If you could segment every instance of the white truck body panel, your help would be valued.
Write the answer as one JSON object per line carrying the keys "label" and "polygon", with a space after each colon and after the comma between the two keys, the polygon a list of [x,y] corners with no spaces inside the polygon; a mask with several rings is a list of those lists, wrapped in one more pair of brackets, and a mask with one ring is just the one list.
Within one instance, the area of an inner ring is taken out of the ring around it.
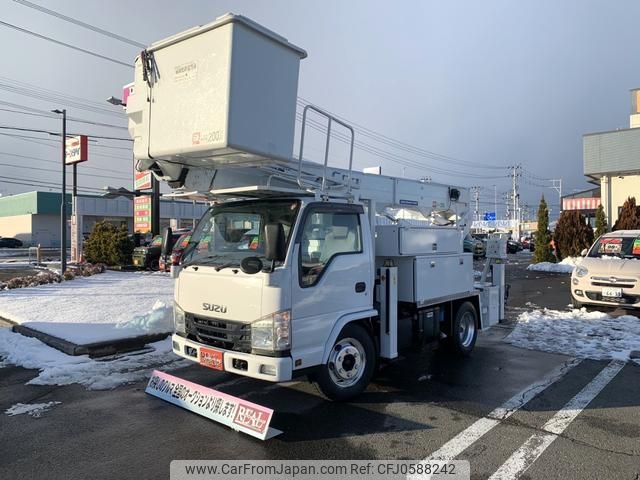
{"label": "white truck body panel", "polygon": [[445,254],[397,258],[398,270],[398,301],[415,303],[420,305],[433,303],[441,299],[473,291],[473,259],[471,253],[458,253],[454,254]]}
{"label": "white truck body panel", "polygon": [[378,225],[376,229],[376,255],[393,257],[453,253],[458,253],[462,251],[462,245],[463,231],[449,227],[408,227],[400,225]]}
{"label": "white truck body panel", "polygon": [[154,44],[145,51],[153,60],[148,82],[143,78],[144,60],[140,55],[136,60],[133,94],[128,100],[127,111],[130,117],[130,131],[134,140],[134,157],[149,166],[154,158],[162,158],[196,166],[218,166],[230,163],[245,163],[264,158],[288,160],[292,157],[299,63],[307,53],[272,32],[244,17],[228,14],[207,25],[194,28]]}

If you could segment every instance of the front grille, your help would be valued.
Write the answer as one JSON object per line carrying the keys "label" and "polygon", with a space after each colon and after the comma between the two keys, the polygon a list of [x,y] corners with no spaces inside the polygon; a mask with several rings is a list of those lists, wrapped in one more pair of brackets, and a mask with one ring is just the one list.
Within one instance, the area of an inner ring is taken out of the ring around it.
{"label": "front grille", "polygon": [[220,319],[201,317],[187,314],[185,319],[187,335],[197,342],[209,345],[213,347],[234,351],[247,353],[251,353],[251,335],[250,324],[229,321]]}
{"label": "front grille", "polygon": [[635,285],[631,283],[617,283],[620,281],[613,283],[609,281],[592,281],[591,284],[593,286],[602,287],[623,288],[634,288]]}
{"label": "front grille", "polygon": [[633,278],[623,278],[612,276],[595,276],[591,278],[591,283],[593,286],[602,287],[625,288],[634,288],[637,280]]}

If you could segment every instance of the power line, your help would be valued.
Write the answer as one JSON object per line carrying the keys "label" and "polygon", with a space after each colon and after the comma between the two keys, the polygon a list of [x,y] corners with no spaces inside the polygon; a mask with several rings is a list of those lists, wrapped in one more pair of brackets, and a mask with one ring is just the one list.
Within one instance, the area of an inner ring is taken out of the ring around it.
{"label": "power line", "polygon": [[[480,165],[477,163],[463,160],[434,152],[406,143],[370,129],[364,126],[331,112],[327,112],[351,125],[357,129],[361,135],[368,137],[376,141],[405,151],[439,160],[444,160],[466,166],[477,167],[492,169],[504,169],[504,166],[485,164]],[[297,104],[302,107],[311,103],[302,97],[298,97]]]}
{"label": "power line", "polygon": [[[0,151],[0,156],[4,156],[12,158],[19,158],[48,163],[59,165],[61,160],[52,160],[18,154],[7,152]],[[124,170],[115,170],[97,167],[83,165],[82,170],[93,170],[113,173],[117,173],[122,174]]]}
{"label": "power line", "polygon": [[37,38],[45,40],[80,52],[127,67],[132,68],[134,67],[132,65],[98,53],[75,46],[52,38],[35,32],[0,20],[0,25],[31,35]]}
{"label": "power line", "polygon": [[[0,163],[0,166],[3,166],[13,168],[26,169],[36,171],[41,171],[59,173],[59,169],[51,169],[35,167],[20,165],[15,165],[7,163]],[[78,170],[78,175],[96,178],[107,178],[121,180],[131,180],[131,178],[113,176],[111,175],[104,175],[87,173]]]}
{"label": "power line", "polygon": [[[468,178],[487,179],[506,178],[506,175],[500,176],[486,176],[448,170],[425,164],[419,162],[378,148],[369,144],[355,140],[354,143],[355,148],[366,152],[381,158],[413,168],[427,170],[446,175],[455,175]],[[324,126],[318,122],[307,118],[307,122],[311,128],[322,133],[326,131]],[[343,143],[349,143],[350,139],[347,135],[332,131],[330,136]],[[298,113],[297,120],[301,121],[302,114]]]}
{"label": "power line", "polygon": [[[112,108],[103,107],[104,104],[80,97],[78,97],[54,90],[47,89],[27,83],[0,76],[0,89],[13,93],[41,100],[63,103],[68,106],[72,106],[79,109],[85,110],[104,115],[115,116],[119,118],[124,118],[121,110],[117,111]],[[3,104],[10,106],[15,106],[4,101]]]}
{"label": "power line", "polygon": [[[38,188],[42,187],[49,188],[60,188],[60,184],[43,180],[27,179],[18,177],[4,176],[0,176],[0,183],[18,184],[23,185],[30,186]],[[104,193],[103,189],[91,187],[81,187],[80,190],[96,193]]]}
{"label": "power line", "polygon": [[16,2],[25,6],[74,24],[93,31],[103,35],[120,41],[141,48],[146,48],[146,45],[135,41],[114,33],[60,13],[46,8],[40,5],[24,0],[13,0]]}
{"label": "power line", "polygon": [[[52,131],[41,129],[32,129],[20,127],[15,127],[4,125],[0,125],[0,129],[6,129],[11,130],[31,132],[38,133],[44,133],[56,136],[60,136],[60,133]],[[104,136],[88,134],[76,133],[68,133],[67,136],[85,135],[91,138],[133,142],[133,140],[128,138],[116,137]],[[95,145],[95,146],[107,147],[103,145]],[[124,148],[122,147],[110,147],[113,148]]]}
{"label": "power line", "polygon": [[[110,124],[101,122],[97,122],[73,117],[67,116],[67,121],[70,122],[87,124],[92,125],[118,129],[123,130],[128,130],[127,127]],[[23,111],[15,110],[4,108],[0,108],[0,111],[25,115],[41,117],[46,118],[55,119],[59,118],[58,115],[49,113],[43,110],[39,110],[43,113],[35,113],[31,111]],[[37,110],[39,109],[29,109],[32,110]]]}

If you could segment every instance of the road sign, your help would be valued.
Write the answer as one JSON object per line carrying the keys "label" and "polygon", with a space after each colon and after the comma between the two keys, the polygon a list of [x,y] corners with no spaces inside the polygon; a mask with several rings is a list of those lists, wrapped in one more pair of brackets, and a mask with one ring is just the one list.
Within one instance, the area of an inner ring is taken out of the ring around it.
{"label": "road sign", "polygon": [[496,219],[496,212],[485,212],[484,215],[484,221],[495,221]]}
{"label": "road sign", "polygon": [[135,171],[134,186],[135,190],[147,190],[152,188],[152,175],[150,171],[141,172]]}
{"label": "road sign", "polygon": [[70,165],[86,161],[88,160],[88,140],[86,135],[82,135],[80,136],[70,137],[65,140],[65,164]]}
{"label": "road sign", "polygon": [[139,233],[148,233],[151,229],[151,219],[152,203],[151,196],[145,195],[134,198],[134,232]]}

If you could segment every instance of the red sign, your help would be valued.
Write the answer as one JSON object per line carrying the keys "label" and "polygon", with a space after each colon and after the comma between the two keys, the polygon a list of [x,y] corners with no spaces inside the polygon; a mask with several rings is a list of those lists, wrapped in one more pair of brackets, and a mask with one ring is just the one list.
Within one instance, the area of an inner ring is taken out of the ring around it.
{"label": "red sign", "polygon": [[123,85],[122,102],[126,108],[129,96],[132,96],[134,93],[134,83],[131,83],[124,86]]}
{"label": "red sign", "polygon": [[217,370],[223,371],[224,369],[223,353],[224,352],[207,348],[201,347],[200,350],[200,364],[207,367]]}
{"label": "red sign", "polygon": [[65,139],[65,164],[69,165],[86,161],[88,160],[88,140],[87,136],[82,135],[80,136],[72,137]]}
{"label": "red sign", "polygon": [[138,233],[148,233],[151,229],[151,215],[152,203],[151,196],[146,195],[134,198],[134,231]]}
{"label": "red sign", "polygon": [[152,174],[148,171],[142,172],[134,171],[134,190],[147,190],[152,188]]}
{"label": "red sign", "polygon": [[563,198],[562,203],[562,210],[596,210],[601,203],[601,199],[598,197],[587,197],[585,198]]}

